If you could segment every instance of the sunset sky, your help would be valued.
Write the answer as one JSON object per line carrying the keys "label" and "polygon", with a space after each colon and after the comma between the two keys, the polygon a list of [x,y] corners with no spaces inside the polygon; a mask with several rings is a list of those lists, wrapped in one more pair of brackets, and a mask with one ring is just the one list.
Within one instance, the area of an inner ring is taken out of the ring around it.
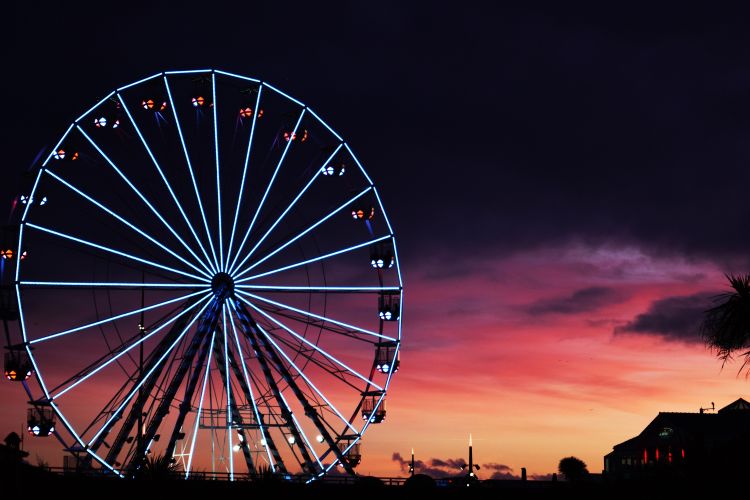
{"label": "sunset sky", "polygon": [[[702,313],[726,287],[724,273],[748,272],[747,184],[750,179],[750,78],[747,20],[743,13],[654,10],[573,11],[537,8],[505,10],[476,5],[447,10],[390,3],[322,8],[313,2],[282,7],[164,6],[155,1],[106,13],[31,2],[13,12],[2,46],[8,75],[1,82],[6,114],[1,137],[5,157],[0,202],[10,206],[20,174],[41,150],[51,147],[71,120],[113,88],[165,69],[212,67],[265,79],[309,103],[348,139],[378,186],[398,239],[405,286],[402,364],[388,395],[388,421],[367,431],[360,472],[382,476],[405,475],[395,453],[407,459],[412,447],[426,464],[467,458],[468,435],[474,435],[474,460],[485,466],[479,477],[520,474],[521,467],[541,476],[555,471],[560,458],[575,454],[597,473],[612,446],[639,433],[659,411],[695,411],[714,402],[718,408],[750,393],[750,385],[735,362],[724,367],[702,344],[696,330]],[[22,427],[27,399],[18,385],[0,383],[0,434]],[[26,441],[27,450],[59,464],[59,444],[51,439]]]}

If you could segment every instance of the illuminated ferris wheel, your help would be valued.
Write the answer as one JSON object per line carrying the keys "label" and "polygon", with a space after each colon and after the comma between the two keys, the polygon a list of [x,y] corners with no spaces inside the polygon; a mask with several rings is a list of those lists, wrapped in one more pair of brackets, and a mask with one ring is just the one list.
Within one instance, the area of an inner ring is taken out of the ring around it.
{"label": "illuminated ferris wheel", "polygon": [[254,474],[264,470],[320,476],[337,466],[351,474],[361,459],[360,441],[369,427],[386,419],[386,392],[399,363],[403,290],[394,234],[374,184],[346,142],[308,106],[263,81],[215,70],[164,72],[116,89],[75,120],[33,175],[31,185],[19,200],[18,233],[8,255],[2,254],[4,279],[11,278],[17,298],[17,317],[21,340],[10,344],[5,366],[6,379],[24,381],[35,372],[42,394],[30,390],[29,431],[37,436],[56,434],[80,467],[107,470],[123,476],[135,475],[152,457],[164,457],[185,478],[199,473]]}

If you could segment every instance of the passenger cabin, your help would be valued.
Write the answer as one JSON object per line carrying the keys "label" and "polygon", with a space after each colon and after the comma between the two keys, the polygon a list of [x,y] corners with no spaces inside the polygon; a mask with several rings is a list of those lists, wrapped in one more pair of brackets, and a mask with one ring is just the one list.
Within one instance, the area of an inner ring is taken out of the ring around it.
{"label": "passenger cabin", "polygon": [[33,373],[33,366],[26,352],[21,350],[11,350],[5,353],[4,360],[4,375],[7,380],[17,382],[21,382],[29,379]]}
{"label": "passenger cabin", "polygon": [[51,407],[33,406],[27,410],[27,429],[30,435],[37,437],[46,437],[50,435],[55,431],[54,427],[56,422],[55,415]]}
{"label": "passenger cabin", "polygon": [[398,371],[400,360],[400,352],[397,351],[397,344],[394,342],[384,342],[377,345],[376,357],[375,362],[377,371],[385,374]]}

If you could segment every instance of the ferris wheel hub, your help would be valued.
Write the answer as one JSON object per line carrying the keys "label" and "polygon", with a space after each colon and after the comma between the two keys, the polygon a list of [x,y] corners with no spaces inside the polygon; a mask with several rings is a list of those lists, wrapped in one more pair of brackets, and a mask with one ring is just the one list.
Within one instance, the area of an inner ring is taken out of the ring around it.
{"label": "ferris wheel hub", "polygon": [[223,272],[219,272],[212,278],[211,287],[212,291],[218,300],[224,301],[232,295],[234,291],[234,279],[227,273]]}

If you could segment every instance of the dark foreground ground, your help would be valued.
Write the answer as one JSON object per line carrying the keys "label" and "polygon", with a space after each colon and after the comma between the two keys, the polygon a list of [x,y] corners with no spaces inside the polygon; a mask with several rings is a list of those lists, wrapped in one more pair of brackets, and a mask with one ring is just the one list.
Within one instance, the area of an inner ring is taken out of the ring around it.
{"label": "dark foreground ground", "polygon": [[155,498],[205,498],[211,500],[223,500],[227,498],[260,498],[304,500],[322,498],[355,500],[364,499],[390,500],[395,499],[461,499],[466,498],[511,500],[516,499],[680,499],[715,498],[727,495],[747,495],[747,481],[739,477],[737,482],[713,481],[696,478],[675,480],[608,481],[604,480],[575,484],[563,482],[528,481],[486,481],[466,487],[444,485],[431,487],[387,486],[372,478],[365,478],[353,484],[334,484],[320,482],[308,485],[291,483],[279,480],[265,479],[256,482],[244,481],[183,480],[163,479],[122,480],[99,477],[66,476],[42,471],[32,467],[5,467],[0,472],[0,499],[75,498],[97,497],[109,499],[125,498],[139,500]]}

